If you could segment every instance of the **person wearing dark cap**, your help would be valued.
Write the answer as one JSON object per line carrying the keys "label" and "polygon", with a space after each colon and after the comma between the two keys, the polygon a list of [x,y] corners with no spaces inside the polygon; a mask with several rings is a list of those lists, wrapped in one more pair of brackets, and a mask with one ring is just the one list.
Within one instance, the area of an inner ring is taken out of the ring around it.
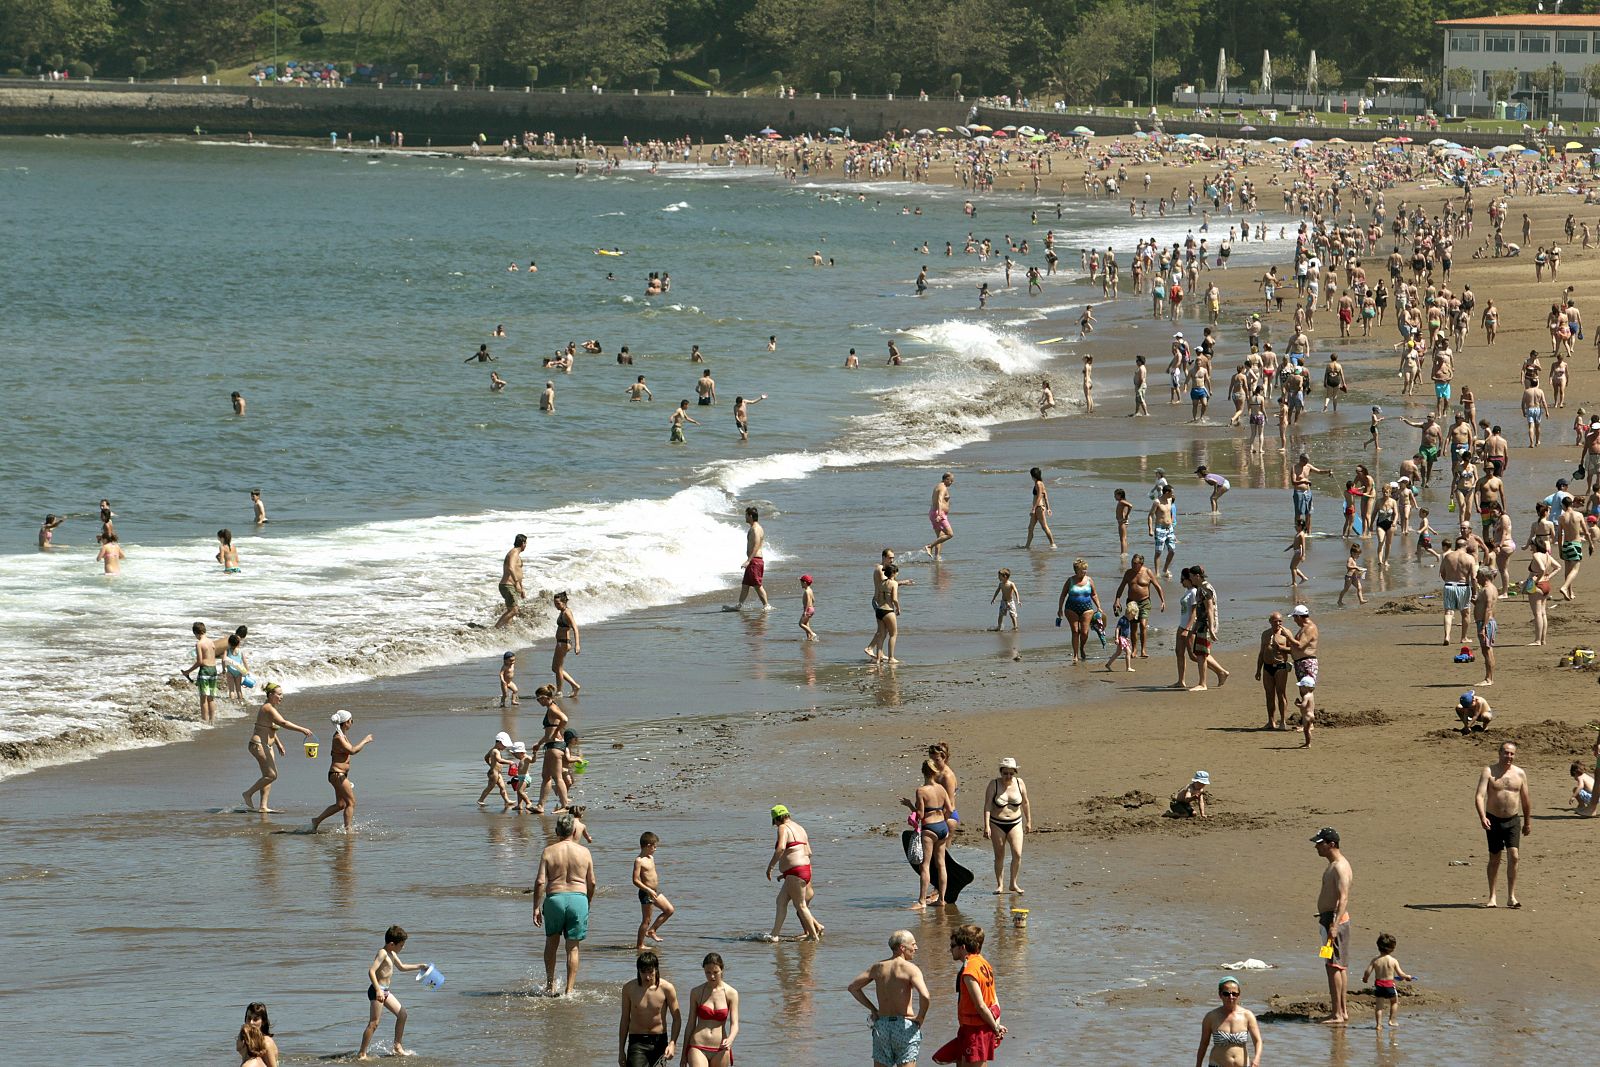
{"label": "person wearing dark cap", "polygon": [[1350,931],[1349,899],[1353,877],[1351,866],[1340,850],[1340,835],[1333,827],[1322,827],[1310,840],[1328,865],[1323,874],[1318,893],[1318,920],[1325,950],[1331,950],[1331,955],[1324,958],[1330,996],[1330,1016],[1320,1021],[1330,1025],[1343,1025],[1350,1022],[1346,997],[1348,978],[1348,954]]}

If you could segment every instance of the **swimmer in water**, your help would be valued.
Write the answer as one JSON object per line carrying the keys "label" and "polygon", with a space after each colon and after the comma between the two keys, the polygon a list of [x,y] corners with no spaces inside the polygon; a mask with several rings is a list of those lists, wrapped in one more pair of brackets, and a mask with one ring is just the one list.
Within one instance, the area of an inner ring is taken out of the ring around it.
{"label": "swimmer in water", "polygon": [[110,575],[120,574],[120,569],[124,554],[115,533],[111,533],[102,543],[96,561],[103,561],[105,574]]}
{"label": "swimmer in water", "polygon": [[767,394],[762,394],[757,397],[748,400],[741,395],[736,396],[734,415],[737,428],[739,432],[741,441],[748,441],[748,407],[757,403],[767,398]]}
{"label": "swimmer in water", "polygon": [[231,395],[232,408],[235,415],[243,417],[246,413],[246,402],[241,393],[235,390]]}
{"label": "swimmer in water", "polygon": [[492,392],[501,392],[506,388],[507,382],[502,378],[495,371],[491,371],[491,382],[490,387]]}
{"label": "swimmer in water", "polygon": [[38,532],[38,546],[40,551],[52,551],[66,546],[57,545],[53,543],[54,531],[65,522],[66,516],[57,516],[53,513],[47,515]]}
{"label": "swimmer in water", "polygon": [[225,528],[218,531],[217,536],[219,548],[215,556],[216,560],[223,566],[223,574],[235,574],[240,573],[239,557],[230,530]]}
{"label": "swimmer in water", "polygon": [[553,414],[555,411],[555,390],[553,381],[547,381],[545,388],[541,396],[540,405],[540,410],[548,414]]}
{"label": "swimmer in water", "polygon": [[250,490],[250,496],[256,525],[265,524],[268,520],[260,488]]}
{"label": "swimmer in water", "polygon": [[481,363],[486,362],[494,361],[494,357],[490,353],[486,343],[480,345],[479,349],[462,362],[469,363],[475,360]]}
{"label": "swimmer in water", "polygon": [[845,369],[859,369],[859,359],[855,349],[851,348],[848,353],[844,365]]}
{"label": "swimmer in water", "polygon": [[639,402],[642,398],[649,401],[653,401],[653,395],[645,383],[645,375],[639,374],[635,383],[625,388],[625,393],[629,398],[630,402]]}

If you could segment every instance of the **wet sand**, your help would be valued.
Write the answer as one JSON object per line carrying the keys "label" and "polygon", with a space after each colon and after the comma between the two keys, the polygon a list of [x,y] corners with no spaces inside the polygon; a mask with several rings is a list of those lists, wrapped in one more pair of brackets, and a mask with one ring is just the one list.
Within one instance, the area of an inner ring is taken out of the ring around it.
{"label": "wet sand", "polygon": [[[1596,632],[1592,607],[1553,604],[1550,646],[1528,650],[1526,607],[1504,602],[1493,730],[1467,739],[1449,732],[1454,696],[1482,676],[1440,644],[1433,574],[1399,561],[1368,607],[1333,610],[1339,543],[1318,540],[1311,567],[1324,651],[1318,708],[1328,719],[1308,752],[1295,734],[1260,733],[1261,689],[1250,677],[1255,635],[1267,604],[1286,609],[1287,473],[1276,455],[1250,463],[1227,427],[1188,428],[1153,388],[1155,419],[1127,420],[1116,395],[1134,351],[1165,352],[1159,324],[1110,321],[1092,341],[1104,407],[1098,416],[1019,424],[922,468],[844,472],[839,492],[878,492],[875,516],[851,531],[825,528],[776,486],[771,534],[796,561],[825,551],[820,649],[793,646],[792,594],[767,618],[721,616],[714,597],[588,631],[580,725],[590,739],[603,891],[585,969],[595,984],[626,978],[635,909],[624,880],[637,831],[666,825],[662,866],[682,916],[668,925],[669,978],[690,986],[704,950],[724,951],[747,998],[744,1047],[764,1059],[798,1043],[820,1063],[857,1063],[866,1047],[859,1018],[840,990],[897,924],[918,928],[935,995],[950,985],[941,933],[953,916],[911,917],[900,910],[915,888],[892,840],[923,744],[950,742],[970,820],[997,757],[1018,756],[1035,809],[1025,877],[1028,932],[1006,930],[1009,899],[987,895],[987,846],[961,834],[962,855],[979,876],[960,912],[990,929],[1015,1061],[1122,1030],[1114,1061],[1143,1062],[1187,1052],[1221,963],[1256,955],[1277,969],[1244,977],[1250,1006],[1270,1009],[1269,1054],[1295,1062],[1374,1063],[1367,1036],[1283,1025],[1312,1011],[1322,980],[1312,915],[1322,863],[1306,840],[1320,824],[1339,827],[1355,870],[1353,958],[1363,963],[1380,928],[1400,937],[1399,958],[1426,979],[1399,1046],[1465,1062],[1577,1050],[1589,1009],[1569,949],[1600,932],[1582,866],[1593,825],[1563,814],[1568,764],[1592,743],[1593,674],[1554,669],[1560,651]],[[460,694],[489,692],[493,670],[482,664],[290,699],[289,717],[322,727],[331,708],[349,706],[380,740],[356,761],[362,811],[359,839],[284,833],[326,803],[327,784],[291,756],[273,799],[294,818],[225,813],[254,775],[242,722],[178,745],[41,771],[9,782],[3,823],[15,848],[0,880],[20,974],[0,1006],[30,1023],[18,1062],[50,1062],[62,1031],[90,1059],[115,1052],[117,1038],[82,1031],[99,1004],[94,976],[118,980],[127,1015],[162,1021],[148,1047],[171,1062],[197,1062],[248,999],[270,1002],[291,1063],[353,1049],[364,1011],[361,972],[377,931],[396,920],[413,930],[408,959],[436,959],[452,981],[439,995],[410,991],[412,1041],[435,1063],[468,1063],[538,1048],[544,1056],[610,1053],[615,1008],[594,989],[571,1005],[527,998],[540,967],[525,893],[548,822],[476,811],[476,759],[508,717]],[[1123,484],[1138,506],[1155,465],[1165,465],[1186,506],[1179,563],[1205,562],[1226,602],[1221,658],[1234,679],[1210,694],[1173,693],[1167,614],[1149,660],[1132,677],[1064,666],[1065,634],[1048,625],[1056,587],[1081,551],[1108,593],[1116,578],[1109,488]],[[856,665],[867,628],[865,573],[888,529],[906,549],[921,543],[926,494],[940,469],[956,470],[956,539],[946,566],[914,565],[900,669],[885,673]],[[1469,341],[1456,380],[1471,380],[1483,415],[1516,429],[1517,356],[1543,342],[1543,294],[1527,260],[1458,264],[1457,274],[1502,306],[1502,341],[1491,352]],[[1484,842],[1470,807],[1474,777],[1505,736],[1518,739],[1533,788],[1536,830],[1524,844],[1520,911],[1482,909]],[[733,941],[770,923],[765,805],[788,802],[816,840],[825,946],[764,946]],[[1395,405],[1391,372],[1374,359],[1337,420],[1306,416],[1342,472],[1360,452],[1366,402]],[[1515,446],[1509,489],[1517,515],[1573,464],[1560,421],[1536,460]],[[993,636],[987,598],[998,558],[1030,568],[1022,637]],[[1021,554],[1030,463],[1049,469],[1062,549]],[[1164,800],[1199,766],[1213,774],[1212,821],[1163,819]],[[1204,455],[1236,482],[1214,531],[1185,475]],[[665,625],[692,657],[653,653],[625,668],[611,651]],[[1568,402],[1591,410],[1597,377],[1578,358]],[[1223,275],[1235,323],[1249,275],[1239,266]],[[1554,229],[1574,201],[1536,202],[1536,226]],[[1593,275],[1588,258],[1568,249],[1563,275]],[[1320,493],[1319,529],[1338,521],[1330,494]],[[542,651],[523,658],[525,691],[543,663]],[[950,1030],[945,997],[929,1037]],[[708,679],[701,659],[739,664]],[[1441,515],[1440,489],[1423,498]]]}

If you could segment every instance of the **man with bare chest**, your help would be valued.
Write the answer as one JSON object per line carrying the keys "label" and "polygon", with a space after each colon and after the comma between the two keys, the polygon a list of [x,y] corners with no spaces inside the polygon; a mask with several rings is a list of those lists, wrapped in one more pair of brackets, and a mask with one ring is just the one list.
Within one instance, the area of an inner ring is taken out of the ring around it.
{"label": "man with bare chest", "polygon": [[1489,896],[1485,906],[1491,908],[1497,907],[1496,884],[1503,854],[1508,855],[1507,872],[1508,906],[1514,909],[1522,906],[1516,894],[1516,879],[1521,837],[1531,833],[1531,802],[1526,773],[1514,764],[1518,746],[1508,741],[1500,746],[1498,763],[1482,769],[1475,795],[1476,813],[1486,833],[1489,853],[1487,868]]}

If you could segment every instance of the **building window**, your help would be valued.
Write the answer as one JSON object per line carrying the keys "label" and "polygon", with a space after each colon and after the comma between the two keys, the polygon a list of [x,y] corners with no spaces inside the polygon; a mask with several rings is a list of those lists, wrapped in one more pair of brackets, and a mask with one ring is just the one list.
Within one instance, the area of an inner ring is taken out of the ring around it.
{"label": "building window", "polygon": [[1451,51],[1460,53],[1475,52],[1480,51],[1480,34],[1476,31],[1451,31],[1449,37],[1449,46]]}
{"label": "building window", "polygon": [[1516,33],[1511,31],[1502,31],[1490,30],[1485,32],[1484,39],[1484,51],[1493,52],[1516,52]]}
{"label": "building window", "polygon": [[1514,91],[1518,93],[1530,93],[1536,91],[1530,73],[1525,71],[1518,71]]}
{"label": "building window", "polygon": [[1558,52],[1570,54],[1587,54],[1589,50],[1589,42],[1590,34],[1586,32],[1578,32],[1562,31],[1557,33],[1556,47]]}
{"label": "building window", "polygon": [[1551,44],[1549,33],[1538,33],[1522,32],[1520,36],[1520,53],[1549,53]]}
{"label": "building window", "polygon": [[1564,77],[1562,86],[1559,92],[1567,94],[1576,94],[1583,91],[1580,77],[1576,75],[1568,74]]}

